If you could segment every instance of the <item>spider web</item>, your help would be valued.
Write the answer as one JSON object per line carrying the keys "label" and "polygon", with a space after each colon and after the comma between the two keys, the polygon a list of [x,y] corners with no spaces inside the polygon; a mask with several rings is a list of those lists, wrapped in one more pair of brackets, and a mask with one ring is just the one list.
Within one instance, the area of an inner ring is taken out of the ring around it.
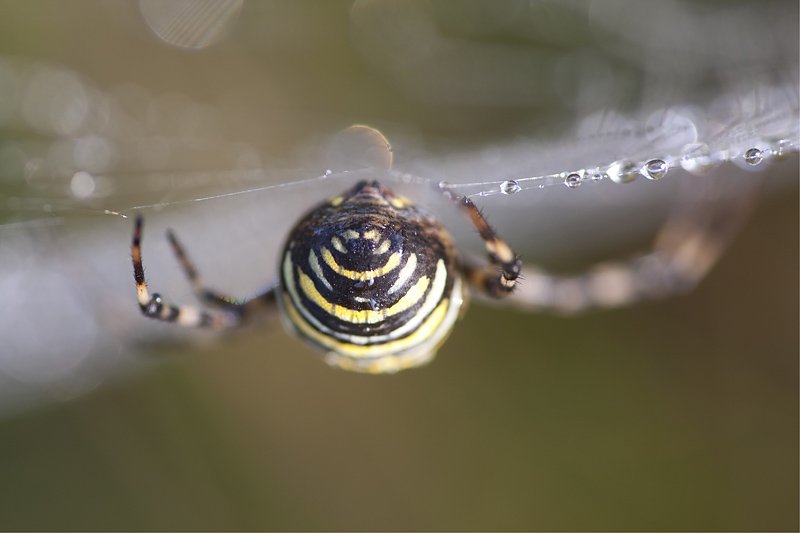
{"label": "spider web", "polygon": [[[223,280],[225,291],[243,295],[270,281],[281,239],[301,211],[359,179],[379,178],[437,212],[473,250],[480,244],[445,207],[440,190],[447,189],[474,197],[503,234],[529,257],[535,242],[536,260],[594,246],[599,249],[657,224],[673,203],[693,200],[677,193],[678,183],[717,177],[728,195],[736,195],[757,178],[778,193],[796,185],[794,165],[800,142],[797,60],[797,6],[791,3],[741,4],[723,10],[676,3],[646,13],[634,4],[608,2],[602,7],[549,7],[559,33],[539,26],[536,40],[517,20],[537,21],[541,13],[484,12],[469,2],[458,12],[411,2],[390,8],[359,1],[349,6],[350,36],[357,53],[382,80],[426,109],[444,109],[436,117],[444,126],[390,120],[381,128],[390,140],[393,166],[373,165],[376,146],[368,143],[342,150],[337,130],[364,117],[347,108],[338,115],[312,120],[297,108],[271,116],[289,135],[264,127],[264,113],[240,84],[251,79],[232,68],[230,97],[219,102],[202,95],[128,82],[104,83],[58,60],[38,61],[21,54],[0,56],[0,121],[0,181],[5,205],[0,209],[0,295],[6,303],[0,323],[0,411],[39,397],[72,397],[127,369],[141,368],[140,357],[154,340],[177,339],[190,343],[203,336],[140,320],[133,301],[128,248],[131,213],[143,212],[148,219],[144,250],[149,282],[172,301],[191,302],[191,295],[161,235],[168,225],[179,232],[207,280]],[[231,2],[217,12],[167,10],[142,2],[144,27],[129,30],[146,33],[155,45],[204,51],[229,38],[257,50],[285,45],[287,37],[265,32],[266,42],[244,21],[235,22],[241,2]],[[548,71],[557,89],[512,76],[536,60]],[[473,137],[456,135],[459,114],[477,108],[470,120],[490,133]],[[506,129],[478,116],[484,112],[509,117],[508,108],[525,111]],[[222,60],[239,60],[238,50],[228,50]],[[587,53],[586,44],[595,43],[602,54]],[[279,108],[280,93],[264,107]],[[485,69],[477,79],[468,64]],[[415,45],[399,47],[411,34]],[[192,24],[168,24],[176,18]]]}

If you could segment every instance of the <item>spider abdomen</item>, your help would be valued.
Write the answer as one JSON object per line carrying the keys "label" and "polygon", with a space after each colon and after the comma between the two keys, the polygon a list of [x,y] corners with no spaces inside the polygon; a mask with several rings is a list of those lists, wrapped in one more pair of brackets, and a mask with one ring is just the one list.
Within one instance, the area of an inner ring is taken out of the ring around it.
{"label": "spider abdomen", "polygon": [[367,372],[391,372],[418,365],[430,360],[451,329],[462,303],[461,275],[456,266],[457,258],[450,236],[437,222],[376,183],[363,182],[342,197],[337,197],[313,210],[296,225],[289,237],[281,259],[281,302],[286,322],[304,338],[328,353],[326,360],[330,363],[347,369]]}

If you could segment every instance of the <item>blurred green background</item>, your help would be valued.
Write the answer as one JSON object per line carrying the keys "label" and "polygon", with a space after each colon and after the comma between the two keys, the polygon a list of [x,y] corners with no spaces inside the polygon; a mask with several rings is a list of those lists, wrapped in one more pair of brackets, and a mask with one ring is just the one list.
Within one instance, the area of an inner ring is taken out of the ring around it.
{"label": "blurred green background", "polygon": [[0,423],[0,515],[4,530],[76,529],[355,530],[377,529],[504,530],[792,530],[798,522],[797,210],[795,198],[765,205],[710,278],[689,296],[626,310],[568,319],[473,307],[430,367],[386,377],[354,375],[328,369],[297,341],[275,331],[231,337],[216,347],[168,362],[149,373],[66,404],[25,413]]}
{"label": "blurred green background", "polygon": [[[767,194],[748,225],[701,287],[687,295],[617,311],[562,318],[473,304],[431,366],[393,376],[362,376],[329,369],[303,343],[284,334],[278,325],[221,337],[201,346],[151,341],[132,304],[129,314],[107,317],[120,330],[118,352],[145,346],[147,365],[76,399],[17,410],[0,421],[0,530],[798,530],[798,206],[796,184]],[[307,140],[355,122],[366,122],[426,141],[445,139],[462,147],[505,142],[534,127],[561,131],[590,109],[646,102],[642,60],[604,50],[580,61],[619,74],[593,101],[537,85],[530,79],[570,69],[524,72],[512,84],[501,77],[457,91],[449,84],[464,57],[542,54],[541,69],[562,55],[592,47],[592,39],[623,39],[605,31],[589,33],[590,7],[559,8],[549,3],[499,2],[491,9],[480,3],[247,2],[218,43],[188,51],[159,42],[144,25],[148,4],[82,0],[74,2],[0,2],[0,56],[73,68],[102,89],[130,83],[151,92],[184,94],[217,112],[218,139],[252,145],[264,160],[285,155]],[[433,18],[442,34],[480,47],[468,50],[441,45],[449,57],[426,67],[414,53],[425,39],[400,41],[378,22],[413,19],[429,30],[421,13]],[[125,188],[148,168],[125,154],[125,137],[118,133],[119,172],[132,172],[92,208],[169,197],[170,185]],[[34,139],[49,148],[53,133],[8,126],[0,134],[3,143]],[[89,298],[134,300],[128,272],[120,270],[121,295],[107,289]],[[713,81],[684,83],[673,90],[690,99],[719,88]],[[385,63],[373,42],[377,33],[390,48],[404,46],[400,65]],[[119,220],[113,251],[126,266],[128,224]],[[796,156],[763,173],[792,178],[798,174]],[[796,29],[796,4],[771,1],[763,12],[786,13]],[[33,183],[4,180],[3,196],[26,195]],[[595,249],[555,261],[572,268],[598,254]],[[225,256],[203,257],[201,268],[225,273]],[[89,223],[65,210],[65,221],[92,239]],[[36,192],[57,201],[62,186],[55,180]],[[16,220],[23,211],[7,203],[0,208],[5,220]],[[708,8],[709,3],[679,4],[689,15]],[[229,156],[225,151],[200,164],[215,168]],[[401,84],[402,66],[420,77]],[[531,240],[521,243],[529,258],[537,247]]]}

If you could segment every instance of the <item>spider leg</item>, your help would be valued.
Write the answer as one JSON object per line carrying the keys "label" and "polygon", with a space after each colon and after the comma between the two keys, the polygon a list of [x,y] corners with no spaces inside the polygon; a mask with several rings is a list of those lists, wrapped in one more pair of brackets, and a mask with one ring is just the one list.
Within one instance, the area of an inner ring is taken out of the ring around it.
{"label": "spider leg", "polygon": [[509,303],[523,309],[552,311],[564,314],[571,314],[597,308],[614,308],[629,305],[643,300],[654,299],[687,292],[700,282],[714,265],[733,238],[751,210],[755,199],[755,189],[738,193],[732,198],[709,198],[682,205],[673,213],[656,236],[651,252],[636,256],[626,261],[598,263],[579,275],[556,275],[534,267],[526,267],[521,274],[523,281]]}
{"label": "spider leg", "polygon": [[201,279],[193,263],[186,253],[184,248],[172,230],[167,230],[167,236],[172,249],[191,285],[198,299],[207,305],[219,307],[225,310],[236,314],[243,320],[248,318],[260,308],[269,309],[275,304],[275,292],[273,286],[253,297],[238,303],[235,298],[217,292],[207,287]]}
{"label": "spider leg", "polygon": [[455,201],[460,208],[464,210],[479,233],[484,242],[490,265],[479,266],[463,261],[461,265],[462,272],[468,283],[481,292],[493,298],[501,298],[507,296],[515,289],[521,269],[521,261],[508,244],[498,236],[472,201],[472,200],[465,196],[457,198],[447,191],[446,196]]}
{"label": "spider leg", "polygon": [[242,303],[236,303],[231,299],[206,289],[201,283],[196,271],[178,242],[170,232],[168,236],[175,252],[183,268],[201,299],[207,303],[217,305],[223,309],[219,312],[213,313],[191,306],[176,305],[165,303],[159,293],[150,293],[145,279],[142,261],[141,246],[143,219],[141,215],[137,215],[133,232],[131,252],[139,307],[144,315],[159,320],[177,323],[184,326],[217,329],[239,326],[255,307],[271,306],[274,301],[274,291],[270,289],[259,295]]}
{"label": "spider leg", "polygon": [[174,254],[191,285],[198,299],[207,305],[216,306],[228,310],[236,310],[239,306],[234,298],[227,295],[221,294],[207,287],[201,279],[193,263],[189,258],[181,244],[172,230],[167,230],[167,237]]}

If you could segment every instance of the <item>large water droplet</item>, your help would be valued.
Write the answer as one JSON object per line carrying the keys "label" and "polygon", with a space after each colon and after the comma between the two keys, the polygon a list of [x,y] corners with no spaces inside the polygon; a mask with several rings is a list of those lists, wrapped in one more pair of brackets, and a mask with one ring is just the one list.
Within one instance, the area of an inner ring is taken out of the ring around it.
{"label": "large water droplet", "polygon": [[606,172],[609,178],[616,183],[624,184],[625,183],[629,183],[635,180],[638,174],[639,170],[633,162],[626,160],[620,160],[613,163],[608,167]]}
{"label": "large water droplet", "polygon": [[663,160],[659,159],[651,159],[644,166],[644,174],[646,178],[653,180],[658,180],[666,176],[669,168],[667,163]]}
{"label": "large water droplet", "polygon": [[324,176],[327,177],[333,174],[333,171],[330,169],[326,169],[323,173]]}
{"label": "large water droplet", "polygon": [[755,147],[747,150],[744,155],[744,159],[747,164],[755,166],[762,162],[764,157],[763,151]]}
{"label": "large water droplet", "polygon": [[521,187],[516,180],[507,180],[502,182],[500,186],[500,190],[503,194],[510,195],[515,194],[521,191]]}
{"label": "large water droplet", "polygon": [[576,173],[570,173],[565,177],[564,182],[565,186],[572,189],[576,188],[580,186],[582,182],[581,176]]}
{"label": "large water droplet", "polygon": [[712,160],[710,156],[710,151],[708,145],[701,143],[692,143],[684,147],[680,164],[683,169],[698,176],[704,174],[712,167]]}

